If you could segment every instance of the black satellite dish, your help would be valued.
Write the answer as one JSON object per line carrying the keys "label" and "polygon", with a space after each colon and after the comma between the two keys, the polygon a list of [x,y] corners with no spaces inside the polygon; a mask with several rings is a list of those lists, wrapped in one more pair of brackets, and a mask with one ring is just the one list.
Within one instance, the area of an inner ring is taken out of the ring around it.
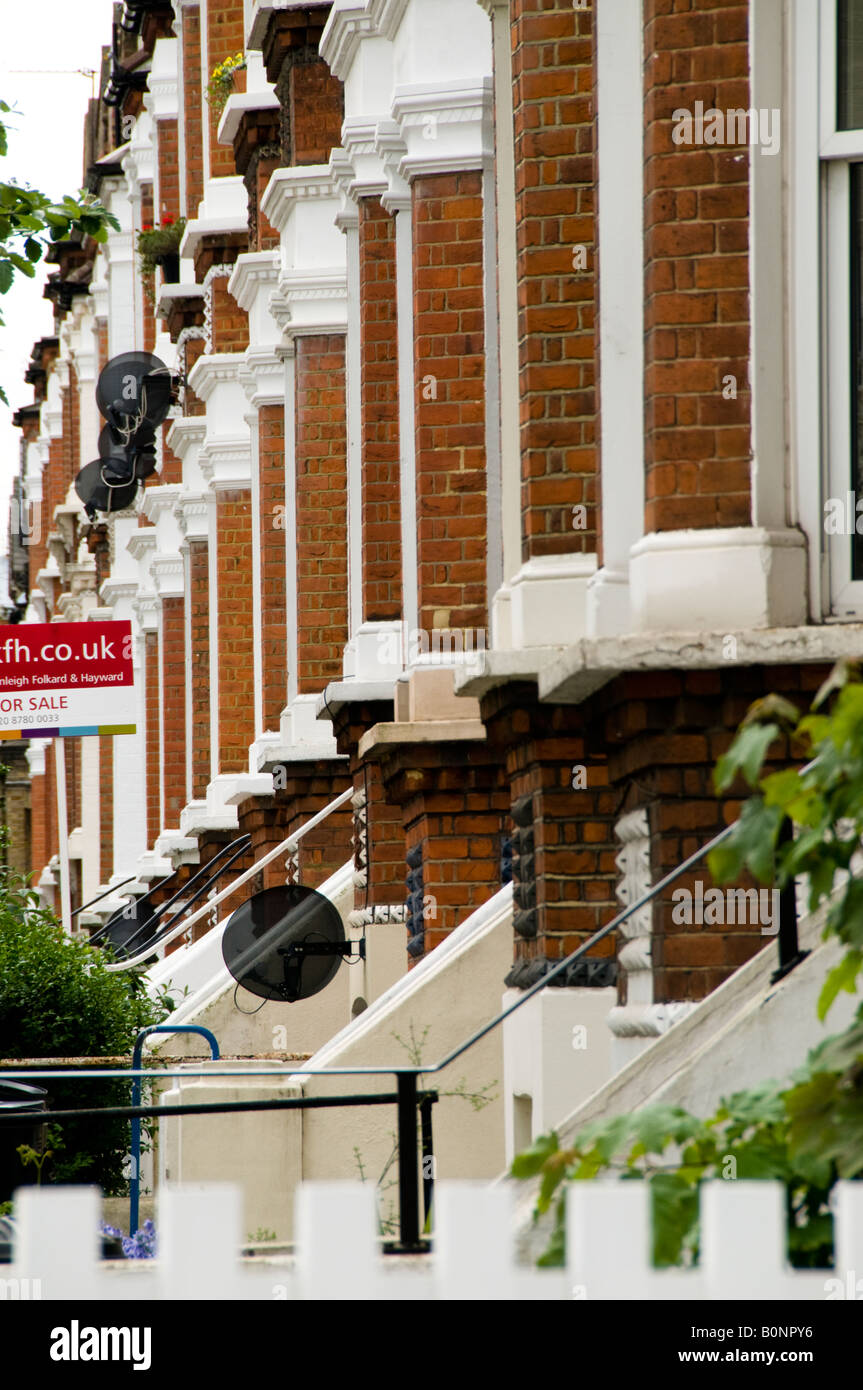
{"label": "black satellite dish", "polygon": [[[332,902],[311,888],[299,885],[270,887],[255,895],[232,914],[225,928],[221,943],[224,962],[234,979],[251,993],[266,1000],[292,1002],[312,996],[329,984],[336,974],[342,957],[350,955],[354,943],[346,941],[341,917]],[[360,943],[360,957],[364,956],[364,943]]]}
{"label": "black satellite dish", "polygon": [[131,441],[138,429],[145,426],[152,431],[166,418],[174,395],[175,384],[173,375],[161,360],[153,354],[141,351],[118,354],[108,362],[100,374],[96,387],[96,399],[99,410],[112,428],[125,441]]}
{"label": "black satellite dish", "polygon": [[98,443],[99,456],[104,459],[120,453],[124,444],[107,423],[100,431]]}
{"label": "black satellite dish", "polygon": [[74,486],[88,516],[93,519],[97,511],[110,513],[122,510],[132,505],[138,490],[138,482],[133,465],[120,455],[113,455],[107,458],[99,458],[87,464],[76,476]]}

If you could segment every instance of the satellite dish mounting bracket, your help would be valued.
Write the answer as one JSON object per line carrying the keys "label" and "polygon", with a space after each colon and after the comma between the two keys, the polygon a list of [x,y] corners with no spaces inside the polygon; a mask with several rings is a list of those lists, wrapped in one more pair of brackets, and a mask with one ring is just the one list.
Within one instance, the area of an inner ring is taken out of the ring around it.
{"label": "satellite dish mounting bracket", "polygon": [[289,1002],[297,1002],[301,997],[301,981],[303,961],[306,957],[317,956],[341,956],[347,959],[366,960],[366,945],[364,937],[356,941],[312,941],[307,939],[290,943],[288,946],[278,948],[277,953],[283,960],[284,976],[284,997]]}

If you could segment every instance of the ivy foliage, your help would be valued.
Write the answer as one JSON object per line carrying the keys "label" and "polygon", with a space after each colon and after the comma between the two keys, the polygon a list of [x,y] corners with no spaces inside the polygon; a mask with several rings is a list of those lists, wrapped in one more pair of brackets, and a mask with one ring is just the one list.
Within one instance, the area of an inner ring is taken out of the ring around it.
{"label": "ivy foliage", "polygon": [[[540,1180],[535,1216],[554,1210],[553,1237],[539,1264],[558,1266],[564,1262],[564,1196],[568,1183],[605,1175],[650,1182],[653,1218],[653,1260],[657,1266],[688,1266],[698,1259],[698,1188],[705,1179],[770,1179],[784,1183],[788,1217],[788,1257],[794,1267],[827,1267],[833,1262],[833,1235],[830,1198],[836,1180],[863,1177],[863,1003],[849,1029],[821,1043],[785,1083],[766,1082],[723,1100],[714,1115],[703,1119],[677,1107],[658,1105],[588,1125],[569,1148],[561,1148],[556,1132],[541,1137],[512,1163],[512,1177]],[[731,833],[709,855],[710,870],[717,883],[734,882],[746,868],[762,883],[784,887],[800,876],[806,879],[810,912],[826,905],[824,939],[835,938],[845,949],[839,962],[827,973],[817,1006],[822,1021],[841,992],[856,994],[863,961],[863,878],[858,877],[863,829],[863,682],[857,665],[839,663],[804,716],[784,697],[772,695],[752,705],[729,751],[719,760],[714,777],[717,793],[729,792],[742,782],[751,792]],[[769,750],[783,736],[807,760],[804,766],[764,774]]]}
{"label": "ivy foliage", "polygon": [[[67,195],[57,202],[41,192],[13,181],[0,182],[0,295],[5,295],[13,284],[18,273],[33,279],[36,266],[52,243],[64,240],[74,231],[99,243],[106,242],[109,229],[120,230],[118,221],[93,194],[83,190],[75,197]],[[10,105],[0,99],[0,158],[8,154],[7,124],[3,119],[11,110]],[[0,399],[9,404],[6,395],[0,386]]]}

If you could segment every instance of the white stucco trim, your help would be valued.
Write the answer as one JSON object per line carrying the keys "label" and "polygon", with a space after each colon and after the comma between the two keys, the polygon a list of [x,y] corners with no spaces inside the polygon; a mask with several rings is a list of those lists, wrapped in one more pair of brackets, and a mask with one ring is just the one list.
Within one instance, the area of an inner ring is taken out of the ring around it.
{"label": "white stucco trim", "polygon": [[712,631],[745,628],[792,627],[805,621],[806,541],[800,530],[768,531],[758,526],[650,533],[632,548],[630,576],[634,630],[643,631]]}
{"label": "white stucco trim", "polygon": [[512,646],[516,649],[553,646],[573,642],[586,635],[587,586],[596,572],[596,554],[577,553],[535,557],[525,562],[510,581],[510,618]]}
{"label": "white stucco trim", "polygon": [[808,560],[809,616],[818,622],[830,609],[829,582],[822,505],[826,490],[826,456],[822,409],[822,363],[823,331],[821,307],[822,285],[821,189],[818,152],[818,123],[811,117],[819,102],[819,23],[818,6],[798,2],[788,9],[790,32],[788,89],[796,94],[783,113],[790,144],[788,156],[789,195],[787,203],[789,223],[788,271],[789,393],[789,452],[794,473],[800,523],[810,540]]}
{"label": "white stucco trim", "polygon": [[628,4],[597,7],[597,81],[598,179],[602,192],[598,210],[599,264],[603,275],[599,298],[600,396],[603,403],[600,454],[602,517],[603,564],[588,586],[587,631],[592,635],[613,635],[630,629],[629,552],[643,534],[644,502],[644,434],[642,405],[644,364],[643,129],[642,95],[643,37],[641,0],[629,0]]}

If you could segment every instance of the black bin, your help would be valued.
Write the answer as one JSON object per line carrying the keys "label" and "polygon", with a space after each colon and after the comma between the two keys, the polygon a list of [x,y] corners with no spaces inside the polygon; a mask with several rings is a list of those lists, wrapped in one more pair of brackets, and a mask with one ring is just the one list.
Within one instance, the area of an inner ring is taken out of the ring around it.
{"label": "black bin", "polygon": [[10,1200],[15,1189],[35,1182],[36,1170],[34,1166],[24,1167],[17,1151],[18,1145],[29,1145],[35,1149],[40,1149],[47,1093],[45,1089],[32,1085],[4,1080],[0,1082],[0,1118],[12,1110],[25,1112],[18,1121],[0,1124],[0,1202]]}

